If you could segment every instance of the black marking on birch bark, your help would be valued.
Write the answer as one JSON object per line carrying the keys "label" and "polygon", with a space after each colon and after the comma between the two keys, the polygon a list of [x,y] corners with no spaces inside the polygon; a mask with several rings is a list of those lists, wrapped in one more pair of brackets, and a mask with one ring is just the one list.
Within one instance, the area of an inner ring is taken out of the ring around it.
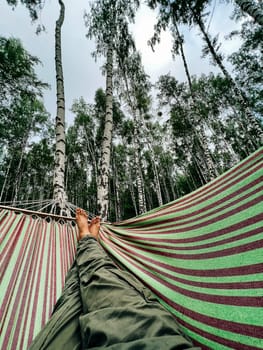
{"label": "black marking on birch bark", "polygon": [[[57,141],[55,142],[59,143],[63,142],[61,143],[65,144],[65,140],[63,139],[57,139]],[[60,149],[59,151],[61,151]]]}
{"label": "black marking on birch bark", "polygon": [[[114,124],[113,123],[111,120],[105,120],[105,125],[109,124],[110,126]],[[111,112],[107,112],[107,115],[111,115],[112,113]],[[110,132],[112,129],[111,127]]]}
{"label": "black marking on birch bark", "polygon": [[[64,81],[62,77],[61,78],[61,74],[56,74],[57,83],[59,83],[64,86]],[[62,69],[62,65],[63,64],[59,63],[58,68]]]}
{"label": "black marking on birch bark", "polygon": [[57,190],[62,189],[63,189],[63,186],[62,186],[58,183],[55,184]]}
{"label": "black marking on birch bark", "polygon": [[[56,153],[56,155],[61,154],[64,155],[64,152],[61,150],[60,149],[56,150],[55,154]],[[58,161],[56,164],[60,164],[60,159]],[[60,157],[59,157],[60,158]]]}
{"label": "black marking on birch bark", "polygon": [[63,119],[59,118],[57,118],[56,121],[56,133],[58,133],[65,134],[65,130],[64,123]]}
{"label": "black marking on birch bark", "polygon": [[[106,162],[107,164],[107,156],[106,158],[107,154],[105,150],[102,154],[101,161],[101,167],[103,167]],[[106,165],[105,166],[106,168]]]}

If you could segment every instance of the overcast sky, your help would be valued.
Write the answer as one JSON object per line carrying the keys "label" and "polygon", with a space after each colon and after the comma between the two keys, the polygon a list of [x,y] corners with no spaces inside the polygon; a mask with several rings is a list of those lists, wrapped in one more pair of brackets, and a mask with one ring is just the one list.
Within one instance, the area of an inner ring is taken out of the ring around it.
{"label": "overcast sky", "polygon": [[[73,116],[69,110],[72,105],[73,100],[82,96],[89,102],[93,102],[95,91],[100,87],[105,88],[105,80],[101,73],[100,67],[104,62],[103,58],[95,62],[91,55],[94,50],[94,43],[85,37],[86,29],[84,25],[83,14],[85,9],[88,9],[88,0],[65,0],[66,11],[62,34],[63,64],[65,87],[66,109],[66,125],[72,124]],[[21,39],[24,46],[31,54],[37,56],[42,62],[42,66],[38,67],[37,72],[40,79],[50,84],[52,88],[44,94],[44,103],[48,111],[55,117],[56,109],[54,46],[54,37],[55,23],[59,13],[59,7],[56,0],[46,0],[46,4],[41,16],[41,22],[46,28],[46,32],[39,35],[35,34],[36,25],[31,23],[27,9],[20,5],[13,9],[7,5],[5,0],[0,0],[1,26],[1,35],[8,37],[12,36]],[[132,27],[136,41],[137,49],[142,53],[142,60],[145,67],[146,73],[150,75],[152,82],[156,81],[161,74],[171,73],[180,81],[185,80],[185,75],[181,61],[179,57],[174,62],[170,52],[172,47],[170,35],[165,32],[161,38],[161,42],[153,53],[147,42],[153,34],[153,26],[155,22],[154,13],[146,7],[142,6],[136,17],[136,24]],[[214,14],[211,19],[210,30],[212,34],[220,33],[220,38],[223,42],[222,50],[226,55],[236,50],[239,45],[238,41],[226,41],[223,37],[236,27],[235,22],[228,20],[232,9],[228,6],[221,4],[216,7]],[[190,67],[190,73],[198,75],[217,70],[209,64],[208,60],[200,60],[201,50],[201,38],[193,29],[190,33],[185,32],[185,49],[186,57]]]}

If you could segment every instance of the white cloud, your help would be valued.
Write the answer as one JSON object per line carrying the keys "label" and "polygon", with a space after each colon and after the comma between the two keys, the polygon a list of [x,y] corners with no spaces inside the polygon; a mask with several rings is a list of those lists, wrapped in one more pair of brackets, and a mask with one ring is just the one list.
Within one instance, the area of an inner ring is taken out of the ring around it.
{"label": "white cloud", "polygon": [[153,52],[151,47],[147,43],[149,39],[153,36],[154,30],[154,25],[156,21],[156,18],[153,12],[148,7],[143,6],[136,16],[136,24],[132,27],[134,34],[136,42],[136,46],[138,50],[142,55],[142,59],[144,66],[148,67],[148,71],[154,72],[160,69],[170,63],[172,56],[171,57],[172,41],[171,36],[169,32],[162,32],[160,39],[161,39],[160,43],[155,45]]}

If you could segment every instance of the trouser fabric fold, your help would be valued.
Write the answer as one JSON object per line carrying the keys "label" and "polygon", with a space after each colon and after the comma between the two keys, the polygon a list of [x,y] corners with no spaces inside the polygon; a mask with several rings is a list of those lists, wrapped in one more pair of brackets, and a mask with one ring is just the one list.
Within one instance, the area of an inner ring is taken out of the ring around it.
{"label": "trouser fabric fold", "polygon": [[105,348],[109,350],[127,350],[136,349],[159,350],[200,349],[193,347],[192,343],[181,331],[175,319],[158,301],[149,289],[148,289],[130,273],[119,269],[104,251],[94,238],[88,236],[79,241],[76,254],[76,258],[67,276],[62,294],[55,306],[51,319],[31,344],[30,350],[50,349],[54,350],[100,349]]}

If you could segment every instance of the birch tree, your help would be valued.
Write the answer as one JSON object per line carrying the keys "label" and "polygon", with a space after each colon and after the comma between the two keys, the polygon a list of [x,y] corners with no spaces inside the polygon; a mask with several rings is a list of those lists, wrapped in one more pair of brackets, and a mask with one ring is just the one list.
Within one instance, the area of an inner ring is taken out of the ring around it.
{"label": "birch tree", "polygon": [[202,123],[200,123],[200,117],[197,115],[201,113],[195,106],[197,105],[197,101],[196,97],[194,93],[192,81],[189,70],[184,51],[183,44],[183,38],[179,31],[175,18],[171,21],[173,22],[172,28],[174,28],[173,35],[174,40],[173,51],[174,54],[178,54],[178,51],[182,58],[185,71],[190,92],[190,102],[192,103],[191,110],[196,111],[196,113],[189,113],[190,122],[193,124],[195,133],[199,141],[202,150],[204,155],[203,160],[205,160],[200,162],[201,166],[204,162],[204,171],[207,172],[207,178],[210,180],[214,178],[218,175],[215,165],[212,159],[208,145],[208,141]]}
{"label": "birch tree", "polygon": [[133,137],[134,143],[136,178],[138,192],[139,210],[140,214],[146,211],[146,207],[144,195],[142,173],[141,168],[140,153],[142,149],[142,139],[148,148],[151,156],[151,161],[155,182],[154,187],[158,200],[159,205],[163,204],[160,182],[156,163],[157,163],[155,154],[152,146],[153,142],[150,131],[148,129],[145,122],[144,117],[148,110],[150,105],[150,97],[149,93],[151,88],[151,84],[148,77],[143,68],[140,55],[136,52],[135,48],[131,48],[130,54],[125,57],[118,57],[119,61],[119,68],[116,85],[118,85],[121,99],[128,105],[129,112],[134,120],[134,132]]}
{"label": "birch tree", "polygon": [[[57,102],[57,106],[55,128],[56,139],[55,154],[55,160],[53,184],[53,191],[54,207],[57,214],[69,215],[69,213],[66,207],[67,197],[64,184],[65,168],[65,107],[64,84],[62,62],[61,39],[61,29],[63,25],[65,13],[65,8],[63,0],[57,0],[60,7],[59,19],[57,19],[55,29],[55,59],[56,81]],[[24,4],[29,11],[31,19],[35,21],[39,18],[41,10],[42,10],[45,4],[45,0],[21,0],[21,3]],[[7,0],[8,4],[16,6],[19,1]],[[39,24],[37,28],[37,33],[45,29],[45,26]]]}
{"label": "birch tree", "polygon": [[99,210],[102,220],[106,220],[108,216],[109,202],[109,177],[111,153],[112,141],[113,119],[113,88],[112,84],[113,72],[113,67],[115,60],[115,53],[118,46],[119,38],[122,34],[123,26],[124,28],[129,20],[134,20],[136,9],[138,5],[138,1],[119,0],[114,1],[108,0],[97,1],[91,3],[91,6],[89,14],[85,14],[85,21],[88,29],[87,36],[89,39],[94,38],[96,43],[96,51],[94,54],[95,57],[100,56],[104,56],[106,59],[106,113],[100,161],[100,174],[98,186],[98,204]]}
{"label": "birch tree", "polygon": [[[124,89],[125,93],[122,95],[128,103],[131,114],[133,118],[133,135],[134,157],[134,161],[137,190],[138,192],[138,205],[139,215],[146,211],[146,204],[145,195],[141,165],[141,152],[142,146],[140,141],[141,139],[141,133],[140,131],[141,123],[140,119],[141,115],[140,107],[138,102],[139,92],[144,93],[141,88],[142,86],[142,82],[139,77],[140,73],[140,66],[137,65],[139,56],[136,53],[131,57],[126,56],[126,59],[120,63],[121,72],[121,76],[124,81]],[[135,87],[135,79],[137,82],[137,90]]]}
{"label": "birch tree", "polygon": [[54,174],[53,187],[54,189],[53,196],[57,210],[61,214],[67,215],[66,207],[67,197],[65,190],[64,180],[65,174],[65,107],[64,84],[62,61],[61,38],[61,30],[63,25],[65,13],[65,8],[64,4],[62,0],[58,0],[60,7],[60,12],[59,17],[56,22],[55,33],[55,57],[56,79],[57,103],[56,121],[55,128],[56,137],[55,156],[55,163]]}

